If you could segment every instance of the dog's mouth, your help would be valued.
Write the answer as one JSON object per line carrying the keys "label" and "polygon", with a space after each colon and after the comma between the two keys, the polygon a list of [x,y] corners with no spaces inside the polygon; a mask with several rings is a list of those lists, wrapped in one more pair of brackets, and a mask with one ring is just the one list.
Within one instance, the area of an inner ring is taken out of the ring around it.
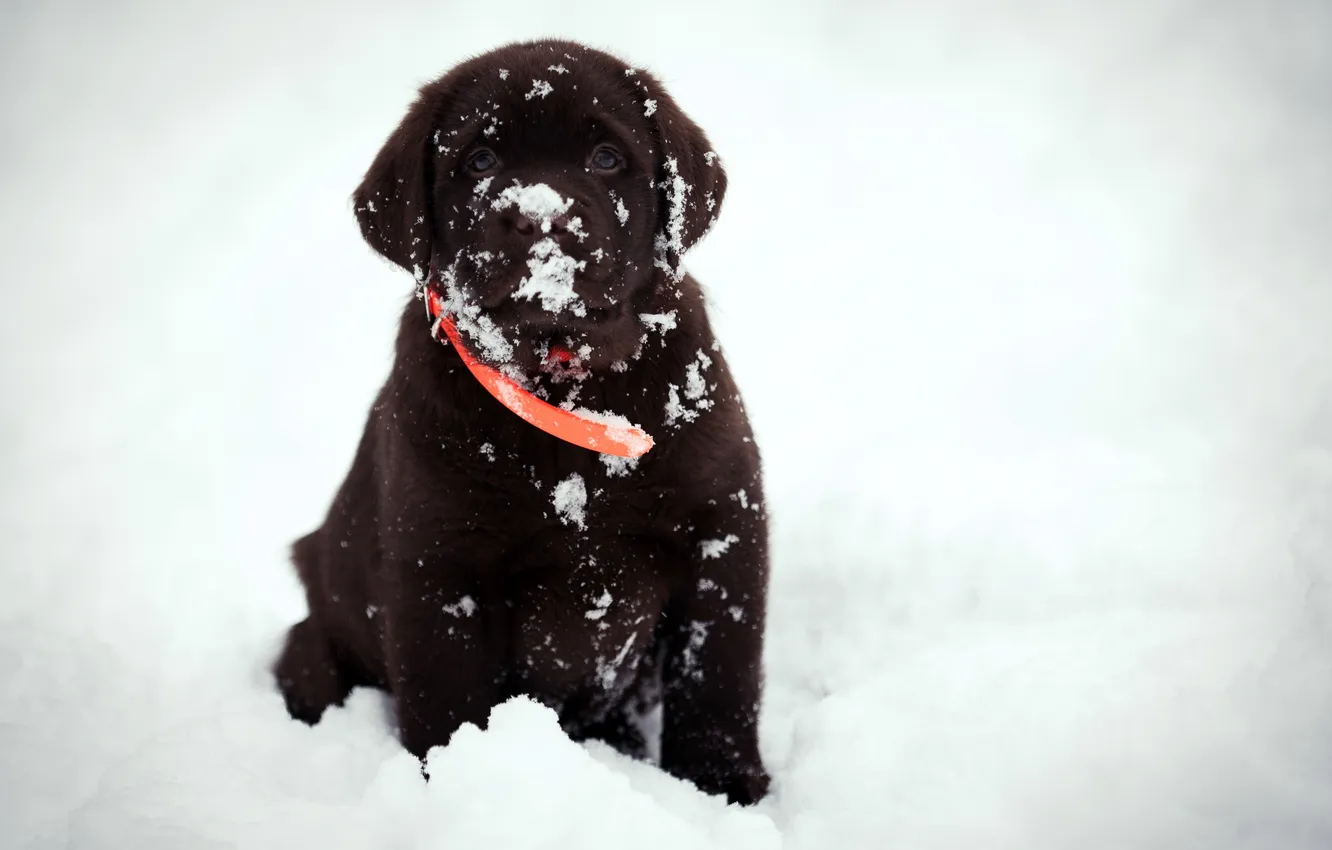
{"label": "dog's mouth", "polygon": [[500,309],[487,312],[496,325],[504,330],[513,344],[512,364],[528,375],[539,372],[560,374],[566,367],[592,369],[603,367],[624,356],[616,343],[631,315],[626,302],[603,307],[585,307],[578,315],[567,311],[553,314],[526,304],[509,302]]}
{"label": "dog's mouth", "polygon": [[[432,278],[421,291],[433,321],[432,336],[453,345],[467,370],[500,403],[524,420],[551,435],[584,448],[623,458],[637,458],[652,447],[653,439],[638,426],[621,416],[612,413],[583,410],[576,407],[585,380],[590,374],[575,355],[562,348],[547,351],[542,375],[535,380],[516,380],[513,374],[490,367],[478,360],[463,339],[454,319],[446,310],[436,281]],[[563,400],[554,399],[551,392],[564,384]]]}
{"label": "dog's mouth", "polygon": [[510,328],[517,337],[536,341],[544,339],[556,342],[565,337],[576,337],[594,336],[606,332],[625,317],[627,311],[623,302],[603,307],[584,306],[577,314],[566,311],[557,314],[510,302],[499,309],[487,311],[498,324]]}
{"label": "dog's mouth", "polygon": [[630,294],[616,280],[615,271],[600,252],[586,256],[577,246],[551,238],[538,238],[520,259],[501,247],[487,250],[464,249],[456,252],[447,268],[432,267],[432,277],[441,292],[446,312],[455,317],[458,329],[475,346],[477,359],[520,380],[545,372],[550,352],[567,352],[585,368],[603,369],[634,354],[625,340],[636,340]]}
{"label": "dog's mouth", "polygon": [[574,293],[571,285],[551,293],[536,286],[537,297],[521,298],[522,285],[493,304],[475,296],[470,285],[457,274],[457,262],[445,269],[432,271],[429,287],[438,293],[441,310],[451,316],[479,360],[502,371],[521,383],[550,372],[552,364],[599,371],[633,355],[625,341],[636,341],[629,299],[605,299],[592,305]]}

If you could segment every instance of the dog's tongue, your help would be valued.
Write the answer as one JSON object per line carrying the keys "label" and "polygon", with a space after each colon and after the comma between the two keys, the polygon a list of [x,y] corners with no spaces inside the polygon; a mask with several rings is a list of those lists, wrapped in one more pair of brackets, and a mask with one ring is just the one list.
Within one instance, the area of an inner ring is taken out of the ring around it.
{"label": "dog's tongue", "polygon": [[[551,405],[528,392],[507,376],[476,359],[467,348],[452,318],[443,312],[443,301],[433,287],[426,287],[427,306],[434,321],[434,334],[442,343],[445,339],[452,344],[471,373],[491,395],[507,408],[530,424],[555,437],[593,451],[624,458],[637,458],[653,447],[654,442],[650,435],[621,416],[583,411],[575,412]],[[562,346],[552,346],[546,362],[569,363],[575,356]]]}
{"label": "dog's tongue", "polygon": [[557,363],[566,364],[573,360],[574,356],[572,352],[560,345],[552,345],[546,358],[546,362],[551,365]]}

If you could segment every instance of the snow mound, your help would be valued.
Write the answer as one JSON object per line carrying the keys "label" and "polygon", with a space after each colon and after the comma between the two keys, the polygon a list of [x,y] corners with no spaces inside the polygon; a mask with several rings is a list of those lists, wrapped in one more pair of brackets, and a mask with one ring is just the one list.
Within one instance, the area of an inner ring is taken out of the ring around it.
{"label": "snow mound", "polygon": [[462,846],[508,848],[697,847],[765,850],[782,846],[772,819],[756,810],[732,806],[597,744],[585,747],[568,740],[552,710],[521,697],[494,708],[486,732],[469,724],[460,729],[449,746],[428,753],[426,782],[420,762],[403,750],[389,732],[386,699],[373,691],[357,690],[342,709],[331,709],[317,727],[297,729],[293,721],[274,723],[268,713],[281,708],[272,701],[256,701],[249,712],[232,710],[163,734],[142,745],[105,777],[70,822],[70,845],[91,850],[122,848],[308,846],[315,835],[319,846],[442,849]]}
{"label": "snow mound", "polygon": [[[448,746],[429,753],[428,817],[420,824],[424,835],[450,837],[435,846],[450,847],[465,844],[505,848],[630,846],[652,848],[779,848],[782,840],[770,818],[754,810],[731,806],[702,794],[688,784],[662,775],[646,779],[644,767],[600,745],[589,750],[570,741],[560,730],[555,712],[521,697],[493,709],[487,732],[465,725]],[[516,802],[524,813],[522,818],[512,817]],[[636,784],[626,772],[638,774]]]}

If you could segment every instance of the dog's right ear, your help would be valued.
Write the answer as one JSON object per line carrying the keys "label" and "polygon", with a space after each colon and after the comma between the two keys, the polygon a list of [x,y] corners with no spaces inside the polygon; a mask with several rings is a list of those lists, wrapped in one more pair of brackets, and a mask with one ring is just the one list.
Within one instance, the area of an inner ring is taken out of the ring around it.
{"label": "dog's right ear", "polygon": [[382,147],[353,196],[354,209],[363,238],[377,252],[399,266],[411,272],[418,282],[424,281],[430,263],[433,226],[431,199],[434,176],[433,135],[449,99],[445,78],[423,86],[404,118]]}

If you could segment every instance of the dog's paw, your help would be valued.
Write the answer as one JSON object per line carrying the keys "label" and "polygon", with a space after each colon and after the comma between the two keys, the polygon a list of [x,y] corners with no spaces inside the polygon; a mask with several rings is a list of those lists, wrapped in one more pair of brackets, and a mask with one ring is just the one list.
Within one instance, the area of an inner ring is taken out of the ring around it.
{"label": "dog's paw", "polygon": [[622,754],[638,760],[648,760],[649,750],[646,738],[641,727],[622,711],[614,711],[598,722],[589,724],[567,725],[563,728],[571,739],[578,742],[589,740],[598,740]]}
{"label": "dog's paw", "polygon": [[311,725],[316,724],[328,706],[342,705],[351,688],[343,677],[326,641],[308,619],[293,626],[289,632],[283,651],[273,668],[274,675],[291,717]]}
{"label": "dog's paw", "polygon": [[724,794],[729,802],[744,805],[751,805],[758,802],[766,796],[770,785],[770,777],[761,765],[727,764],[676,774],[692,782],[703,792],[715,795]]}

